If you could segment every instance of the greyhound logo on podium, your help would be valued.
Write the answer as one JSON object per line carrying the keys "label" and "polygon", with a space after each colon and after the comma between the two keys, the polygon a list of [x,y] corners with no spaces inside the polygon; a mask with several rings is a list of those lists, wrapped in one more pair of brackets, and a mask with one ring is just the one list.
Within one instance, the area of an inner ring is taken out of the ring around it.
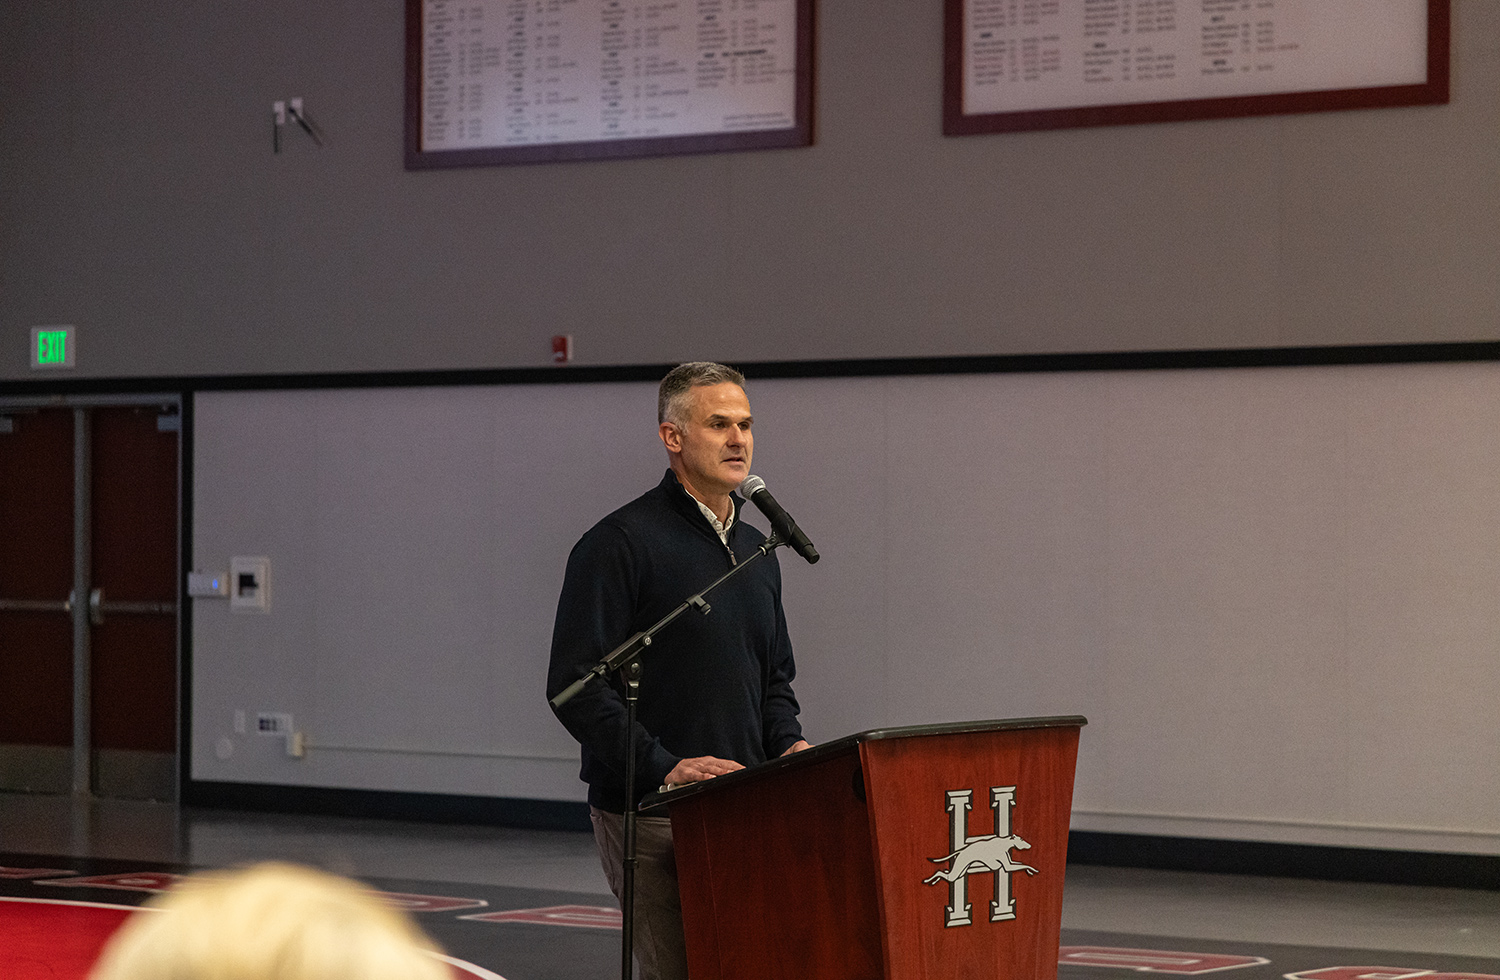
{"label": "greyhound logo on podium", "polygon": [[972,924],[971,907],[967,897],[967,877],[972,873],[993,873],[994,894],[990,910],[990,922],[1016,919],[1015,903],[1010,893],[1010,874],[1021,870],[1035,876],[1037,869],[1013,860],[1010,851],[1030,849],[1031,845],[1011,832],[1011,811],[1015,804],[1015,786],[991,787],[991,807],[993,812],[995,832],[989,835],[968,836],[968,817],[972,804],[973,790],[947,790],[947,808],[951,817],[951,852],[943,857],[928,859],[935,863],[951,861],[948,869],[937,872],[923,881],[929,886],[943,880],[949,884],[949,901],[946,911],[946,927]]}

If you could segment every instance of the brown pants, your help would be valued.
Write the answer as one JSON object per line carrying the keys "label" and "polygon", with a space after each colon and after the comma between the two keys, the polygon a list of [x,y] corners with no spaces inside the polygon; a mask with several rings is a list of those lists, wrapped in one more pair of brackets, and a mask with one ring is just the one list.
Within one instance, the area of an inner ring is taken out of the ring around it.
{"label": "brown pants", "polygon": [[[637,817],[637,859],[635,885],[634,953],[642,980],[688,980],[685,944],[669,818],[663,817]],[[591,818],[602,865],[609,884],[618,901],[623,891],[623,816],[591,808]]]}

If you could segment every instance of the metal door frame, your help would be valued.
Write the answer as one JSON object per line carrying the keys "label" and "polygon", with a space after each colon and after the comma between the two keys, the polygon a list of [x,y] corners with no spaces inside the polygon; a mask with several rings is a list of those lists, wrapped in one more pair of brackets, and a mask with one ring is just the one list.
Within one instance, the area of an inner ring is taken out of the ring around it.
{"label": "metal door frame", "polygon": [[[92,737],[92,670],[91,617],[102,609],[92,585],[92,473],[93,451],[90,422],[93,408],[153,406],[167,413],[174,409],[182,422],[190,400],[183,392],[164,393],[25,396],[0,397],[0,417],[51,409],[73,409],[74,436],[73,455],[74,468],[73,587],[68,601],[58,610],[69,612],[72,624],[73,688],[73,732],[71,790],[74,797],[87,798],[93,795],[94,773]],[[186,539],[185,478],[187,426],[180,423],[178,433],[177,478],[177,568],[174,588],[178,596],[175,611],[177,706],[175,749],[178,758],[175,798],[181,799],[184,747],[184,654],[183,551]]]}

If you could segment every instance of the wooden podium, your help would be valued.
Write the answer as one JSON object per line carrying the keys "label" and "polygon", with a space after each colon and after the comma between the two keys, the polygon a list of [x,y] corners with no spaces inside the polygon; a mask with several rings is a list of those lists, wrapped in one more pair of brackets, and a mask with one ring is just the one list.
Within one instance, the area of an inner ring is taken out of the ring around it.
{"label": "wooden podium", "polygon": [[648,796],[641,810],[671,817],[692,979],[708,980],[1052,980],[1056,978],[1071,799],[1082,716],[936,725],[868,731],[716,779]]}

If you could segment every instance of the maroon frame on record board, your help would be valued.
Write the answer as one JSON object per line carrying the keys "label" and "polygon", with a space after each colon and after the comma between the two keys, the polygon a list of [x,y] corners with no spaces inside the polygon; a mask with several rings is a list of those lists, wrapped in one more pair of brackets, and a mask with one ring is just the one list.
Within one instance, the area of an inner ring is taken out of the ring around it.
{"label": "maroon frame on record board", "polygon": [[1446,104],[1449,100],[1450,0],[1428,0],[1427,81],[1420,84],[1126,104],[990,113],[968,115],[963,112],[964,47],[963,40],[964,0],[945,0],[943,134],[951,136],[1144,123],[1167,122],[1385,107]]}
{"label": "maroon frame on record board", "polygon": [[814,0],[797,0],[797,16],[795,126],[786,129],[724,133],[712,133],[632,139],[432,151],[422,151],[423,19],[424,0],[406,0],[405,133],[405,166],[407,170],[624,158],[810,146],[813,142],[814,44],[815,21]]}

